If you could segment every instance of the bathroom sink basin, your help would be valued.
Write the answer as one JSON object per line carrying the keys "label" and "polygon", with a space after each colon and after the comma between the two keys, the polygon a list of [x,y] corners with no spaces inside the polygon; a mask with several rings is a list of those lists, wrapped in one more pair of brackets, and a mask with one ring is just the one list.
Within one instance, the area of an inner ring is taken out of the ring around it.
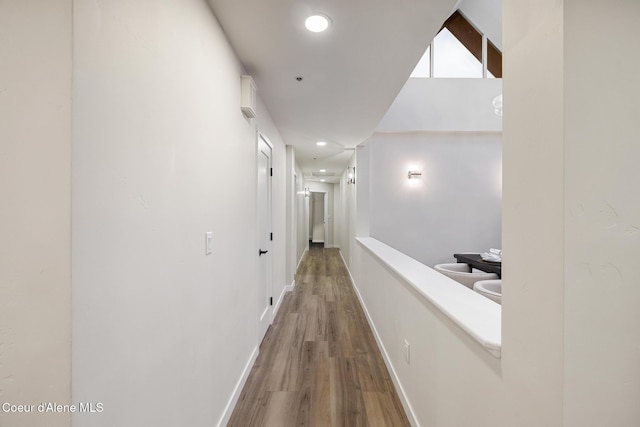
{"label": "bathroom sink basin", "polygon": [[501,296],[502,292],[501,287],[501,280],[482,280],[484,281],[479,281],[474,284],[473,290],[490,299],[501,305]]}
{"label": "bathroom sink basin", "polygon": [[474,284],[479,281],[492,280],[498,279],[498,275],[494,273],[490,273],[473,269],[468,263],[448,263],[446,264],[439,264],[434,266],[434,269],[440,273],[472,289]]}

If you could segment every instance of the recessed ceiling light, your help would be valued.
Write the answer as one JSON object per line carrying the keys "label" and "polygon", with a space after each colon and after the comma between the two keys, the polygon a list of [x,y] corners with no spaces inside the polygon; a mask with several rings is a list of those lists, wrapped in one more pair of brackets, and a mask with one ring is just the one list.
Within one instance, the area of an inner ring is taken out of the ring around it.
{"label": "recessed ceiling light", "polygon": [[327,16],[320,14],[315,14],[308,17],[305,21],[305,26],[309,31],[314,32],[322,32],[326,30],[329,26],[331,21]]}
{"label": "recessed ceiling light", "polygon": [[318,171],[322,173],[326,172],[326,169],[321,169]]}
{"label": "recessed ceiling light", "polygon": [[318,146],[326,146],[327,144],[327,143],[323,141],[320,141],[315,144]]}
{"label": "recessed ceiling light", "polygon": [[320,182],[325,182],[326,180],[325,179],[321,179]]}

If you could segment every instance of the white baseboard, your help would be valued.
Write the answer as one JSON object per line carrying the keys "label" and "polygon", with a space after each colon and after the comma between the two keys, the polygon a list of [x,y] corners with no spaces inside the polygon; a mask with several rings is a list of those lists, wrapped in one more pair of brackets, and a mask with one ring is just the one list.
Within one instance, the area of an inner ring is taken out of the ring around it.
{"label": "white baseboard", "polygon": [[399,378],[392,364],[378,332],[352,275],[345,261],[341,251],[340,252],[341,258],[349,275],[352,285],[365,314],[366,318],[375,338],[382,355],[385,363],[398,393],[401,403],[407,415],[409,421],[412,426],[419,427],[420,425],[403,388]]}
{"label": "white baseboard", "polygon": [[307,248],[305,248],[305,250],[302,255],[298,261],[296,268],[296,273],[299,268],[303,260],[309,249]]}
{"label": "white baseboard", "polygon": [[243,371],[241,376],[236,385],[233,392],[217,425],[218,427],[222,427],[227,425],[244,386],[259,353],[259,347],[256,345]]}
{"label": "white baseboard", "polygon": [[[256,346],[249,360],[246,365],[240,378],[228,403],[222,416],[217,425],[219,427],[226,426],[240,395],[259,353],[259,346]],[[295,279],[291,284],[284,287],[273,310],[273,317],[274,319],[281,305],[281,303],[286,293],[292,291],[295,286]]]}
{"label": "white baseboard", "polygon": [[295,285],[295,279],[291,284],[284,287],[273,309],[272,318],[273,319],[274,319],[281,305],[281,303],[286,293],[290,292],[294,289]]}
{"label": "white baseboard", "polygon": [[348,273],[353,286],[354,286],[355,289],[355,282],[348,267],[348,265],[343,256],[342,251],[339,251],[340,258],[341,258],[344,265],[347,270]]}

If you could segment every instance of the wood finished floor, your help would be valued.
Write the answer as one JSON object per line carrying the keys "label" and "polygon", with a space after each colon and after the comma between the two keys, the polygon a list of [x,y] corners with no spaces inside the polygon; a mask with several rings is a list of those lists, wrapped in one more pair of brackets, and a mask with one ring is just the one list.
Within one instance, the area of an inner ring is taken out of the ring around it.
{"label": "wood finished floor", "polygon": [[324,249],[313,244],[298,271],[295,290],[286,295],[279,310],[260,347],[260,352],[237,403],[228,425],[241,427],[266,426],[385,426],[409,426],[408,422],[374,338],[351,284],[348,274],[337,249]]}

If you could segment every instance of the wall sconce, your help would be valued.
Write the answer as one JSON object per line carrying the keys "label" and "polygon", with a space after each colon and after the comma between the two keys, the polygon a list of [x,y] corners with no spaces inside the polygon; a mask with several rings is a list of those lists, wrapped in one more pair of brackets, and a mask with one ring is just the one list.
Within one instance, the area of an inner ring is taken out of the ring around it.
{"label": "wall sconce", "polygon": [[413,179],[420,178],[422,175],[423,174],[419,171],[410,171],[412,170],[408,171],[408,179]]}
{"label": "wall sconce", "polygon": [[355,166],[351,167],[349,167],[348,169],[347,178],[348,176],[347,184],[355,184],[356,180],[355,175]]}
{"label": "wall sconce", "polygon": [[502,117],[503,115],[503,96],[504,95],[500,94],[494,98],[492,102],[493,108],[494,108],[494,112],[497,116]]}

